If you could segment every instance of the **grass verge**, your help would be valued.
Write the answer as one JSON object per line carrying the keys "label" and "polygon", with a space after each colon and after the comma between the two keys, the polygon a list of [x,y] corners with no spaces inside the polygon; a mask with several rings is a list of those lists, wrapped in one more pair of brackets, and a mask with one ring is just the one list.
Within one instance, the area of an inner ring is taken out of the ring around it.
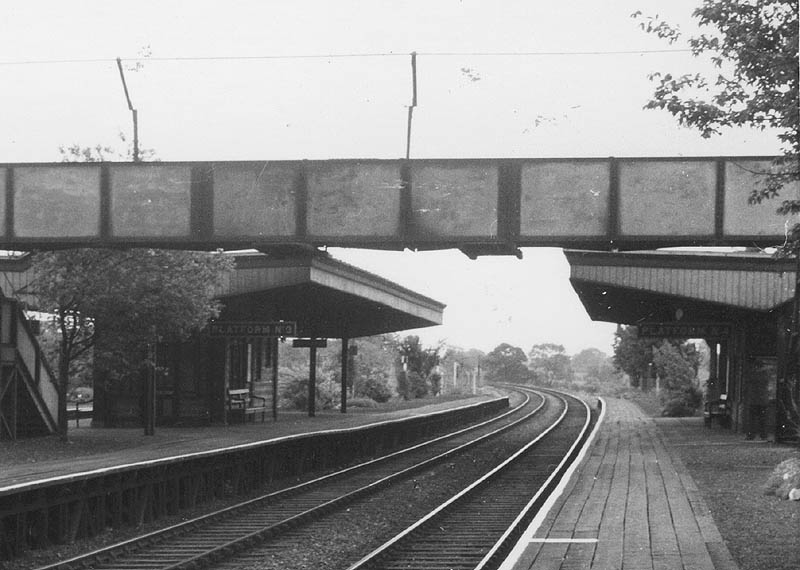
{"label": "grass verge", "polygon": [[705,428],[700,417],[689,420],[657,419],[670,450],[679,456],[697,485],[730,552],[742,570],[796,570],[800,565],[800,502],[784,500],[765,492],[765,485],[776,466],[787,458],[800,456],[797,448],[764,441],[746,441],[743,435],[717,427]]}

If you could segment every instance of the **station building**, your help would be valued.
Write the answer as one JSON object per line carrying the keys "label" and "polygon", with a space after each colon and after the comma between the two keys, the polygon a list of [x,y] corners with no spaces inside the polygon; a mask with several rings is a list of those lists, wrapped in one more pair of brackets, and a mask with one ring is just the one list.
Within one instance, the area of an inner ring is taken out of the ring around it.
{"label": "station building", "polygon": [[565,254],[571,268],[570,281],[591,319],[637,326],[641,335],[706,340],[711,352],[710,376],[705,387],[707,401],[723,400],[730,411],[730,429],[750,434],[765,431],[777,438],[792,434],[798,420],[796,403],[800,401],[799,384],[790,380],[788,351],[796,278],[795,259],[778,259],[759,251],[719,253],[672,250],[636,252],[606,252],[567,250]]}
{"label": "station building", "polygon": [[[235,253],[235,269],[216,293],[224,307],[217,321],[186,342],[156,345],[158,370],[152,397],[156,421],[161,424],[190,424],[232,421],[231,393],[245,394],[246,407],[256,403],[262,416],[275,412],[280,390],[278,383],[278,344],[288,336],[303,338],[313,361],[316,347],[333,338],[342,340],[343,361],[347,361],[346,352],[350,339],[441,324],[444,305],[381,277],[341,262],[322,252],[310,250],[270,256],[259,253]],[[13,295],[31,279],[28,256],[12,256],[1,260],[3,313],[0,343],[9,356],[4,361],[0,416],[9,427],[5,436],[53,431],[57,414],[57,394],[47,377],[54,377],[41,353],[34,331]],[[140,425],[147,395],[145,381],[114,382],[100,373],[95,375],[93,423],[106,426]],[[224,325],[252,323],[291,324],[291,336],[280,329],[268,335]],[[22,299],[33,305],[34,299]],[[347,372],[343,367],[343,383]]]}

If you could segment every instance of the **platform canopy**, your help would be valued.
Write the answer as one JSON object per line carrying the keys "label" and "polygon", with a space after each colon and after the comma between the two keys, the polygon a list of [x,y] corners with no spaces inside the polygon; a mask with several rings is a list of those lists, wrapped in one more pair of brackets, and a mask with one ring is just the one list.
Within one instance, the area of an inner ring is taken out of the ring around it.
{"label": "platform canopy", "polygon": [[768,312],[793,299],[795,284],[795,261],[791,259],[777,259],[763,252],[694,252],[671,250],[636,252],[603,252],[568,250],[564,252],[570,265],[570,281],[592,320],[631,324],[646,322],[715,321],[747,312]]}
{"label": "platform canopy", "polygon": [[236,255],[236,269],[218,294],[224,305],[222,319],[234,321],[265,321],[286,320],[297,322],[298,337],[339,338],[352,338],[438,325],[442,324],[442,315],[445,305],[378,276],[320,253],[274,258],[258,253]]}
{"label": "platform canopy", "polygon": [[[0,164],[0,248],[18,250],[81,246],[93,247],[134,246],[196,249],[254,248],[266,251],[289,244],[390,249],[460,249],[468,255],[519,254],[519,247],[544,246],[605,250],[653,248],[680,245],[730,245],[773,244],[782,242],[786,218],[775,213],[776,204],[748,205],[748,197],[773,170],[772,157],[664,157],[658,158],[452,159],[210,162]],[[781,198],[797,198],[800,185],[794,181],[782,189]]]}
{"label": "platform canopy", "polygon": [[[337,260],[324,252],[294,250],[272,257],[259,252],[235,253],[236,266],[221,289],[216,292],[224,307],[221,318],[227,321],[292,321],[297,323],[297,337],[353,338],[442,324],[445,305],[376,275]],[[0,256],[0,285],[7,296],[13,297],[31,279],[29,255]],[[29,302],[35,306],[35,300],[28,298]]]}

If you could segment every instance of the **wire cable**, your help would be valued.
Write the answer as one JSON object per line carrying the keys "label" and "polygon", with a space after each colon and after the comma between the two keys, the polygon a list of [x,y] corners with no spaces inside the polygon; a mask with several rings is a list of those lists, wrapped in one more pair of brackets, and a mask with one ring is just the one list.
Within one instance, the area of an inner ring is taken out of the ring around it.
{"label": "wire cable", "polygon": [[[357,53],[307,54],[257,55],[207,56],[175,56],[147,57],[143,56],[123,57],[125,61],[142,62],[181,62],[275,60],[308,59],[376,58],[381,57],[408,57],[408,52],[380,52],[370,53]],[[626,50],[592,51],[547,51],[493,52],[426,52],[422,51],[416,52],[418,56],[435,57],[532,57],[577,56],[636,55],[676,53],[691,53],[692,49]],[[0,60],[0,66],[63,64],[115,63],[116,58],[88,58],[84,59]]]}

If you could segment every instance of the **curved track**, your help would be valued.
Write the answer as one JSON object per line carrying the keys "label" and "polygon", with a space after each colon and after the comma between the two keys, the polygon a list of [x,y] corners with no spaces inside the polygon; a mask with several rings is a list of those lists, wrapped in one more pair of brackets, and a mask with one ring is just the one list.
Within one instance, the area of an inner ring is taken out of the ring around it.
{"label": "curved track", "polygon": [[[471,570],[497,568],[551,490],[553,483],[583,441],[588,437],[591,415],[585,403],[566,395],[558,397],[564,408],[558,421],[491,472],[462,491],[352,566],[348,570],[385,569],[403,569],[407,570],[439,568]],[[554,458],[563,458],[558,465],[554,465]],[[527,497],[533,497],[526,505]]]}
{"label": "curved track", "polygon": [[[377,547],[377,551],[352,568],[479,568],[483,557],[489,562],[501,561],[547,497],[579,445],[583,433],[588,433],[589,411],[583,403],[573,400],[570,411],[566,411],[564,399],[546,394],[547,405],[535,416],[499,437],[413,479],[377,493],[368,499],[356,501],[346,512],[332,513],[236,556],[226,557],[211,568],[229,570],[251,569],[266,570],[296,568],[337,569],[347,568]],[[416,498],[434,483],[449,490],[434,501]],[[461,508],[471,497],[475,501],[462,520],[446,518],[456,508]],[[498,495],[475,495],[494,485]],[[476,459],[480,465],[479,471],[469,469]],[[429,514],[430,508],[442,501],[446,503]],[[517,479],[501,476],[512,472],[515,468]]]}
{"label": "curved track", "polygon": [[178,525],[75,558],[45,567],[41,570],[88,568],[112,570],[137,568],[160,569],[194,568],[207,565],[216,560],[229,559],[236,553],[268,538],[273,538],[336,510],[344,510],[349,503],[403,478],[494,437],[536,415],[544,406],[542,395],[528,395],[523,404],[494,419],[371,461],[336,472],[303,484],[242,503]]}

